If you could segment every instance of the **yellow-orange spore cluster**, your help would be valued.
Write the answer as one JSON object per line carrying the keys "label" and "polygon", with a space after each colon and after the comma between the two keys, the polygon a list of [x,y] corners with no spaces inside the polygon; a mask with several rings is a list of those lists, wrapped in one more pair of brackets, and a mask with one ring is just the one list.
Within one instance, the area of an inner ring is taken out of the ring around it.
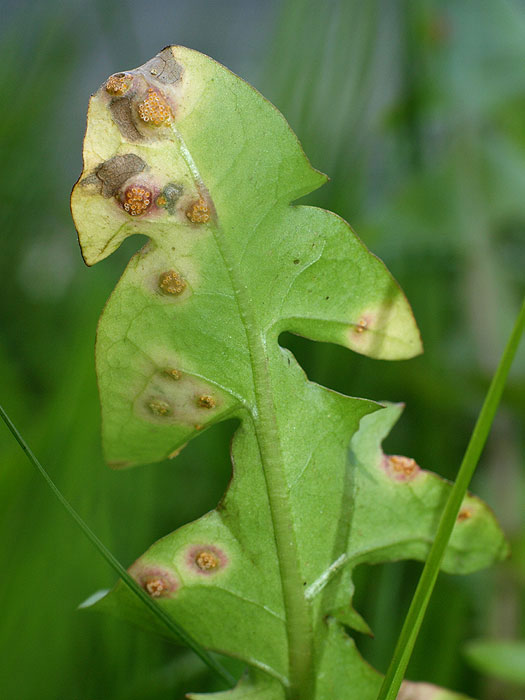
{"label": "yellow-orange spore cluster", "polygon": [[213,396],[207,395],[202,395],[198,397],[197,403],[199,407],[203,408],[210,409],[214,408],[216,404],[215,400]]}
{"label": "yellow-orange spore cluster", "polygon": [[388,458],[390,467],[394,472],[399,474],[405,477],[409,477],[413,475],[419,468],[415,460],[404,456],[393,455]]}
{"label": "yellow-orange spore cluster", "polygon": [[169,416],[172,412],[170,404],[165,401],[161,399],[154,399],[149,402],[148,406],[150,410],[154,415],[159,416]]}
{"label": "yellow-orange spore cluster", "polygon": [[158,91],[153,88],[149,88],[148,93],[143,102],[138,105],[138,113],[141,120],[154,126],[168,125],[172,119],[172,113],[170,108],[163,96]]}
{"label": "yellow-orange spore cluster", "polygon": [[151,597],[156,598],[160,597],[167,591],[167,587],[165,583],[159,578],[149,580],[144,583],[144,587],[146,591]]}
{"label": "yellow-orange spore cluster", "polygon": [[212,552],[204,550],[197,553],[195,557],[195,563],[200,570],[205,571],[209,571],[216,568],[219,564],[218,557]]}
{"label": "yellow-orange spore cluster", "polygon": [[120,96],[124,95],[129,89],[133,80],[133,76],[128,73],[118,73],[109,77],[105,86],[107,92],[113,95]]}
{"label": "yellow-orange spore cluster", "polygon": [[174,270],[170,270],[162,273],[159,277],[159,287],[161,292],[168,295],[177,295],[182,293],[186,287],[186,284],[182,277]]}
{"label": "yellow-orange spore cluster", "polygon": [[143,186],[139,185],[134,185],[126,189],[124,196],[123,208],[132,216],[138,216],[144,214],[150,207],[152,200],[152,194],[150,190]]}
{"label": "yellow-orange spore cluster", "polygon": [[211,214],[210,209],[205,199],[201,197],[195,202],[187,209],[186,214],[187,218],[193,223],[207,223],[211,218]]}

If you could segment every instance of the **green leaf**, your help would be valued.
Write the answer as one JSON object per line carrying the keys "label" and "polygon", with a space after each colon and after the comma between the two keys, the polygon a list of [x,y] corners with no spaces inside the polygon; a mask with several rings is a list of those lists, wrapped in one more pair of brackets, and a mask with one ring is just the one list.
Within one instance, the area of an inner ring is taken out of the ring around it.
{"label": "green leaf", "polygon": [[[362,660],[343,624],[368,632],[367,624],[351,607],[353,568],[360,564],[426,556],[449,485],[418,468],[412,460],[384,457],[379,445],[402,409],[342,395],[310,382],[291,353],[278,344],[279,333],[288,330],[318,341],[334,342],[376,359],[404,359],[421,352],[420,338],[408,302],[380,260],[370,254],[345,222],[331,212],[290,203],[324,183],[326,177],[312,168],[282,115],[250,86],[206,56],[182,47],[169,47],[141,68],[111,77],[90,100],[82,175],[72,194],[72,209],[86,263],[93,264],[110,254],[128,236],[140,232],[150,240],[132,259],[101,316],[97,340],[97,365],[102,406],[104,446],[109,462],[119,467],[172,457],[192,438],[219,421],[235,417],[239,424],[232,441],[233,480],[217,509],[155,543],[129,570],[142,587],[204,647],[243,660],[253,671],[229,697],[373,699],[382,678]],[[486,565],[506,552],[502,534],[487,507],[470,497],[444,562],[446,570],[466,573]],[[161,632],[151,614],[119,585],[96,605]]]}
{"label": "green leaf", "polygon": [[465,655],[470,664],[485,675],[525,686],[525,641],[511,640],[498,640],[480,639],[470,641],[465,648]]}

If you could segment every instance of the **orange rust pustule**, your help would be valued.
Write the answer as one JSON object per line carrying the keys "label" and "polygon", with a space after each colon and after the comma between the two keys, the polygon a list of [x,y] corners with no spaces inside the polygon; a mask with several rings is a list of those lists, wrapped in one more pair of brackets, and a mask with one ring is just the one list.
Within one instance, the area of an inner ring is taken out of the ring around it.
{"label": "orange rust pustule", "polygon": [[164,370],[164,375],[168,377],[173,380],[177,381],[181,379],[182,375],[182,371],[173,368],[169,368]]}
{"label": "orange rust pustule", "polygon": [[105,84],[105,89],[109,94],[117,96],[122,96],[128,91],[132,84],[133,80],[133,76],[129,73],[124,73],[117,73],[109,77]]}
{"label": "orange rust pustule", "polygon": [[148,402],[148,407],[151,412],[156,416],[165,417],[171,415],[172,411],[170,404],[168,402],[161,399],[153,399]]}
{"label": "orange rust pustule", "polygon": [[161,126],[170,124],[172,120],[173,115],[170,107],[163,95],[158,90],[149,87],[146,98],[137,107],[139,117],[143,121],[154,126]]}
{"label": "orange rust pustule", "polygon": [[465,509],[461,509],[457,517],[457,522],[462,522],[467,520],[471,518],[473,514],[471,510],[467,508],[463,508]]}
{"label": "orange rust pustule", "polygon": [[162,273],[159,277],[158,285],[161,292],[167,295],[179,295],[186,289],[186,283],[180,275],[174,270],[170,270]]}
{"label": "orange rust pustule", "polygon": [[211,544],[197,545],[189,548],[187,555],[187,564],[194,572],[204,576],[208,576],[213,575],[228,565],[228,558],[223,550]]}
{"label": "orange rust pustule", "polygon": [[355,325],[354,332],[359,334],[366,330],[368,327],[368,322],[366,319],[362,319]]}
{"label": "orange rust pustule", "polygon": [[215,568],[219,565],[219,561],[213,552],[203,550],[198,553],[195,558],[195,563],[200,570],[204,571],[208,571]]}
{"label": "orange rust pustule", "polygon": [[197,224],[200,224],[209,222],[211,218],[211,211],[205,199],[201,197],[187,208],[186,215],[190,222]]}
{"label": "orange rust pustule", "polygon": [[400,481],[409,481],[416,477],[420,470],[420,468],[414,459],[398,455],[393,455],[389,456],[385,456],[385,465],[387,473],[393,478]]}
{"label": "orange rust pustule", "polygon": [[123,207],[126,212],[132,216],[139,216],[147,212],[151,205],[152,201],[152,192],[147,188],[141,185],[131,185],[125,190],[124,195]]}
{"label": "orange rust pustule", "polygon": [[142,569],[137,563],[130,568],[130,572],[138,582],[141,587],[147,592],[150,597],[155,598],[163,598],[172,596],[179,587],[179,583],[172,573],[159,567],[149,567]]}
{"label": "orange rust pustule", "polygon": [[216,406],[216,402],[213,396],[207,395],[200,395],[197,400],[197,404],[200,408],[211,409]]}

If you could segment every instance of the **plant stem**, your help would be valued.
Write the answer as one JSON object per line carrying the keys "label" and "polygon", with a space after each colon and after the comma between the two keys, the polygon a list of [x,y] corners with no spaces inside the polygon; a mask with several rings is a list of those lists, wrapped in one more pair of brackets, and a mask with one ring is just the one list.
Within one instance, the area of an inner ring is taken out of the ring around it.
{"label": "plant stem", "polygon": [[508,374],[522,335],[525,329],[525,301],[524,301],[511,334],[491,383],[459,470],[458,475],[441,516],[435,539],[431,548],[404,623],[390,664],[381,687],[377,700],[395,700],[397,696],[421,626],[457,516],[486,441],[501,398]]}
{"label": "plant stem", "polygon": [[216,660],[191,637],[189,633],[167,614],[165,610],[152,600],[137,582],[130,576],[126,570],[101,541],[63,495],[34,454],[1,405],[0,406],[0,416],[3,420],[32,464],[44,479],[50,489],[67,512],[78,525],[84,534],[91,542],[114,570],[119,575],[123,582],[170,631],[197,654],[208,667],[213,671],[229,686],[235,685],[236,680],[225,667]]}

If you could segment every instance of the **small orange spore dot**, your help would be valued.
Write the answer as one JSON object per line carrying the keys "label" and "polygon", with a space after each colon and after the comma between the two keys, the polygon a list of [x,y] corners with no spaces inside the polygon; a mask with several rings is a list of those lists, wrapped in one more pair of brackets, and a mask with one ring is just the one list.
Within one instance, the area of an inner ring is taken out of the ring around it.
{"label": "small orange spore dot", "polygon": [[172,120],[172,112],[167,102],[161,93],[153,88],[149,88],[147,95],[143,102],[138,105],[138,113],[141,120],[154,126],[160,126],[170,124]]}
{"label": "small orange spore dot", "polygon": [[471,518],[472,516],[472,511],[466,508],[460,511],[458,515],[457,519],[460,523]]}
{"label": "small orange spore dot", "polygon": [[164,370],[164,374],[171,379],[176,381],[180,380],[182,375],[181,371],[176,369],[171,368],[169,369]]}
{"label": "small orange spore dot", "polygon": [[149,408],[152,413],[157,416],[167,416],[171,414],[171,408],[169,403],[161,399],[154,399],[149,402],[148,405]]}
{"label": "small orange spore dot", "polygon": [[126,212],[132,216],[138,216],[143,214],[148,210],[151,205],[152,199],[152,194],[150,190],[143,186],[139,185],[133,185],[125,189],[123,207]]}
{"label": "small orange spore dot", "polygon": [[165,584],[160,578],[157,578],[146,581],[144,584],[144,588],[149,595],[154,598],[161,597],[163,593],[168,589]]}
{"label": "small orange spore dot", "polygon": [[108,78],[105,85],[106,91],[110,94],[117,96],[122,96],[128,91],[133,81],[133,76],[128,73],[116,73]]}
{"label": "small orange spore dot", "polygon": [[180,275],[174,270],[170,270],[162,273],[159,277],[158,285],[161,292],[167,295],[178,295],[182,293],[186,287],[186,283]]}
{"label": "small orange spore dot", "polygon": [[207,409],[211,409],[215,407],[216,403],[214,398],[209,395],[202,395],[198,397],[197,403],[199,407]]}
{"label": "small orange spore dot", "polygon": [[214,569],[219,565],[219,561],[216,555],[209,551],[204,550],[197,553],[195,557],[195,562],[199,569],[203,571],[208,571]]}
{"label": "small orange spore dot", "polygon": [[193,223],[205,223],[209,222],[211,218],[211,214],[210,209],[205,199],[201,197],[201,198],[189,206],[189,207],[186,211],[186,215],[189,220]]}

